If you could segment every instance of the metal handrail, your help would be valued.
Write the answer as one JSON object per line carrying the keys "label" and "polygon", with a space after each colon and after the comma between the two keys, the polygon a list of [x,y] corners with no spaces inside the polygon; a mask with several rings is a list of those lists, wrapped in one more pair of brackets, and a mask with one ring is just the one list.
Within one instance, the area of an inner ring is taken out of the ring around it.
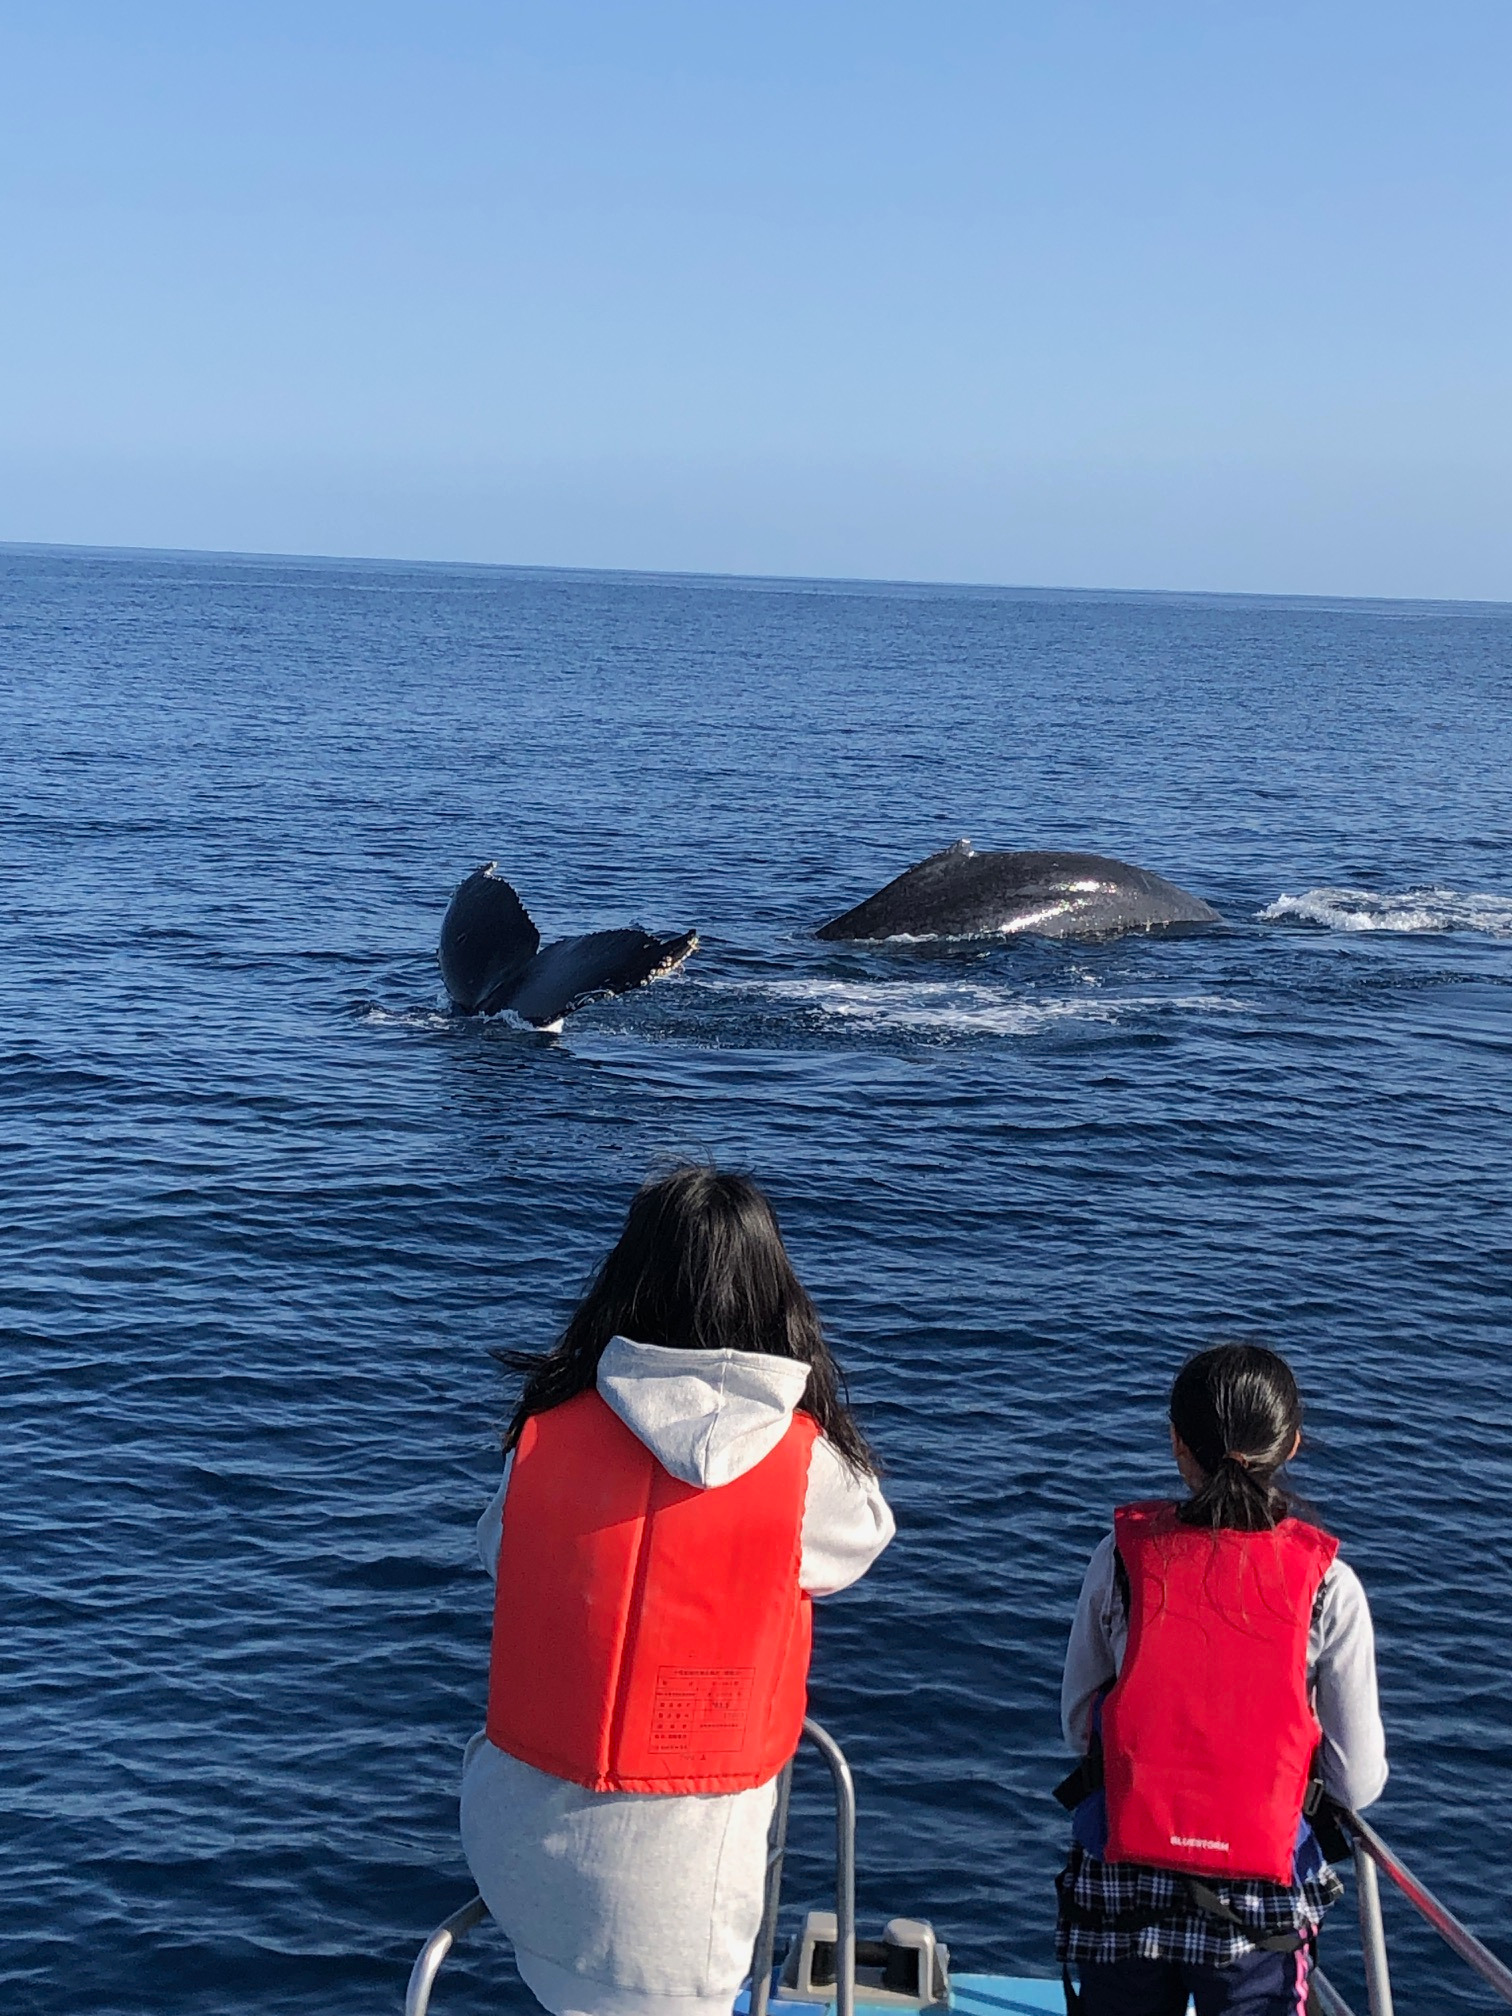
{"label": "metal handrail", "polygon": [[[855,1974],[855,1851],[856,1805],[852,1774],[840,1746],[816,1720],[807,1717],[801,1734],[820,1752],[829,1767],[835,1791],[836,1844],[836,2016],[854,2016]],[[753,1955],[750,2016],[767,2016],[779,1909],[793,1763],[791,1759],[779,1780],[768,1855],[765,1905]]]}
{"label": "metal handrail", "polygon": [[[805,1719],[802,1735],[819,1750],[829,1767],[835,1790],[836,1824],[836,2016],[854,2016],[855,1958],[855,1794],[850,1768],[839,1745],[817,1721]],[[793,1761],[789,1760],[778,1780],[767,1865],[765,1903],[753,1959],[751,2016],[767,2016],[787,1830]],[[487,1916],[487,1907],[479,1894],[446,1920],[428,1937],[412,1968],[405,2000],[405,2016],[426,2016],[436,1975],[457,1941]]]}
{"label": "metal handrail", "polygon": [[[1383,1870],[1442,1939],[1506,2002],[1512,2005],[1512,1972],[1417,1879],[1373,1827],[1352,1810],[1340,1807],[1336,1812],[1351,1840],[1369,2016],[1395,2016],[1377,1872]],[[1353,2016],[1350,2008],[1320,1969],[1313,1971],[1311,1987],[1323,2016]]]}
{"label": "metal handrail", "polygon": [[1443,1941],[1507,2003],[1512,2006],[1512,1971],[1475,1936],[1421,1883],[1375,1830],[1354,1811],[1341,1808],[1341,1818],[1352,1836],[1370,2016],[1394,2016],[1376,1871],[1384,1872]]}
{"label": "metal handrail", "polygon": [[1394,2016],[1394,2001],[1391,1986],[1376,1866],[1361,1843],[1357,1839],[1353,1845],[1353,1862],[1356,1881],[1356,1897],[1368,2008],[1372,2016]]}
{"label": "metal handrail", "polygon": [[778,1779],[776,1801],[769,1834],[763,1913],[753,1953],[751,1979],[750,2016],[768,2016],[785,1853],[794,1759],[789,1759]]}
{"label": "metal handrail", "polygon": [[1322,2016],[1355,2016],[1353,2012],[1320,1968],[1313,1970],[1309,1983],[1309,2010],[1315,2002]]}
{"label": "metal handrail", "polygon": [[487,1915],[487,1908],[481,1895],[475,1895],[469,1902],[443,1922],[428,1938],[416,1959],[408,1983],[404,2016],[427,2016],[431,1990],[441,1966],[455,1943]]}
{"label": "metal handrail", "polygon": [[854,2016],[856,1944],[855,1919],[855,1855],[856,1803],[852,1775],[840,1746],[817,1721],[806,1717],[802,1733],[819,1749],[829,1767],[835,1791],[836,1821],[836,1906],[837,1928],[836,1965],[836,2016]]}
{"label": "metal handrail", "polygon": [[[1394,2016],[1377,1872],[1384,1872],[1431,1927],[1508,2005],[1512,2005],[1512,1972],[1408,1868],[1371,1825],[1349,1808],[1337,1812],[1352,1840],[1369,2016]],[[802,1734],[825,1758],[834,1784],[836,1829],[836,2016],[855,2016],[855,1846],[856,1806],[853,1778],[841,1747],[817,1721],[805,1719]],[[750,2016],[768,2016],[793,1768],[791,1759],[778,1779],[768,1853],[763,1916],[753,1951]],[[476,1895],[431,1934],[414,1963],[406,1993],[405,2016],[427,2016],[432,1985],[452,1946],[488,1914],[483,1898]],[[1312,1981],[1324,2016],[1351,2016],[1350,2009],[1320,1970]]]}

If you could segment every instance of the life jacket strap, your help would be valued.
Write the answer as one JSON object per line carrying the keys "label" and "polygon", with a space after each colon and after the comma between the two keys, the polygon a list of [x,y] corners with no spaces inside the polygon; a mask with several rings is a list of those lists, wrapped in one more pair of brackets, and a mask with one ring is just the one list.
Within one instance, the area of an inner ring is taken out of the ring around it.
{"label": "life jacket strap", "polygon": [[[1074,1894],[1075,1877],[1083,1855],[1079,1847],[1073,1847],[1071,1861],[1056,1877],[1059,1908],[1065,1923],[1098,1932],[1135,1932],[1181,1919],[1182,1905],[1175,1903],[1159,1909],[1133,1909],[1115,1912],[1094,1910],[1078,1902]],[[1310,1944],[1311,1932],[1260,1934],[1199,1878],[1182,1877],[1192,1906],[1201,1912],[1237,1927],[1249,1944],[1260,1951],[1292,1953]]]}
{"label": "life jacket strap", "polygon": [[1093,1748],[1062,1781],[1053,1788],[1053,1797],[1068,1811],[1074,1811],[1086,1799],[1102,1788],[1104,1783],[1103,1757],[1100,1743],[1094,1742]]}
{"label": "life jacket strap", "polygon": [[1314,1757],[1312,1771],[1303,1805],[1303,1813],[1325,1861],[1332,1864],[1348,1861],[1352,1855],[1352,1847],[1341,1822],[1341,1808],[1324,1790],[1321,1773],[1321,1747]]}
{"label": "life jacket strap", "polygon": [[1307,1935],[1299,1932],[1256,1936],[1243,1919],[1200,1879],[1190,1877],[1185,1879],[1192,1900],[1203,1912],[1239,1927],[1245,1938],[1258,1950],[1279,1953],[1296,1952],[1309,1942]]}

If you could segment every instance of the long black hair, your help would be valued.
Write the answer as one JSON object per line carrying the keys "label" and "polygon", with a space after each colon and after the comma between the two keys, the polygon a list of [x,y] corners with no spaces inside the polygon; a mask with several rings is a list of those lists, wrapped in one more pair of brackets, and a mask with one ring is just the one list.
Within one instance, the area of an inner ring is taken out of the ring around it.
{"label": "long black hair", "polygon": [[648,1180],[632,1200],[623,1230],[552,1349],[544,1354],[498,1349],[492,1355],[526,1382],[503,1437],[506,1452],[515,1446],[526,1420],[594,1387],[600,1357],[613,1336],[677,1348],[739,1350],[799,1361],[810,1368],[803,1406],[848,1465],[860,1472],[879,1467],[847,1403],[843,1379],[824,1339],[819,1319],[786,1254],[774,1210],[763,1192],[748,1177],[694,1164]]}
{"label": "long black hair", "polygon": [[1170,1399],[1170,1424],[1205,1476],[1177,1513],[1182,1522],[1196,1526],[1254,1531],[1270,1529],[1294,1510],[1294,1500],[1278,1476],[1296,1446],[1302,1419],[1300,1395],[1291,1369],[1279,1355],[1259,1345],[1227,1342],[1190,1357],[1175,1377]]}

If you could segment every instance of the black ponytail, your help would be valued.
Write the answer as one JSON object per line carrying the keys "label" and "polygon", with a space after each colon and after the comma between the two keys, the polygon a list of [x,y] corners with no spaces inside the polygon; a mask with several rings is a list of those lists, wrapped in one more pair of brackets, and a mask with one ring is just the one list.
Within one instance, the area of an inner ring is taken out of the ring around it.
{"label": "black ponytail", "polygon": [[1171,1426],[1205,1476],[1177,1515],[1183,1522],[1194,1526],[1252,1531],[1270,1529],[1293,1510],[1293,1500],[1277,1476],[1293,1452],[1303,1419],[1300,1397],[1292,1371],[1282,1358],[1261,1346],[1234,1343],[1218,1346],[1194,1355],[1182,1366],[1173,1385],[1170,1404]]}

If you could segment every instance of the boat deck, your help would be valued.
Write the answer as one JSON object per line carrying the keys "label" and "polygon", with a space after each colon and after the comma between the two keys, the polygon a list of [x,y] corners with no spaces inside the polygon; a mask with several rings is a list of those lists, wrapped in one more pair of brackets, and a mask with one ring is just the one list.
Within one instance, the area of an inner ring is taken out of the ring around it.
{"label": "boat deck", "polygon": [[[949,2008],[960,2016],[1045,2016],[1045,2012],[1065,2016],[1064,1990],[1060,1978],[1008,1977],[985,1974],[951,1973]],[[770,2016],[834,2016],[835,2003],[791,1999],[774,1995],[769,2004]],[[855,2001],[855,2016],[899,2016],[897,2004],[868,2004],[862,1991]],[[735,2016],[749,2016],[749,1989],[742,1989],[734,2004]]]}

